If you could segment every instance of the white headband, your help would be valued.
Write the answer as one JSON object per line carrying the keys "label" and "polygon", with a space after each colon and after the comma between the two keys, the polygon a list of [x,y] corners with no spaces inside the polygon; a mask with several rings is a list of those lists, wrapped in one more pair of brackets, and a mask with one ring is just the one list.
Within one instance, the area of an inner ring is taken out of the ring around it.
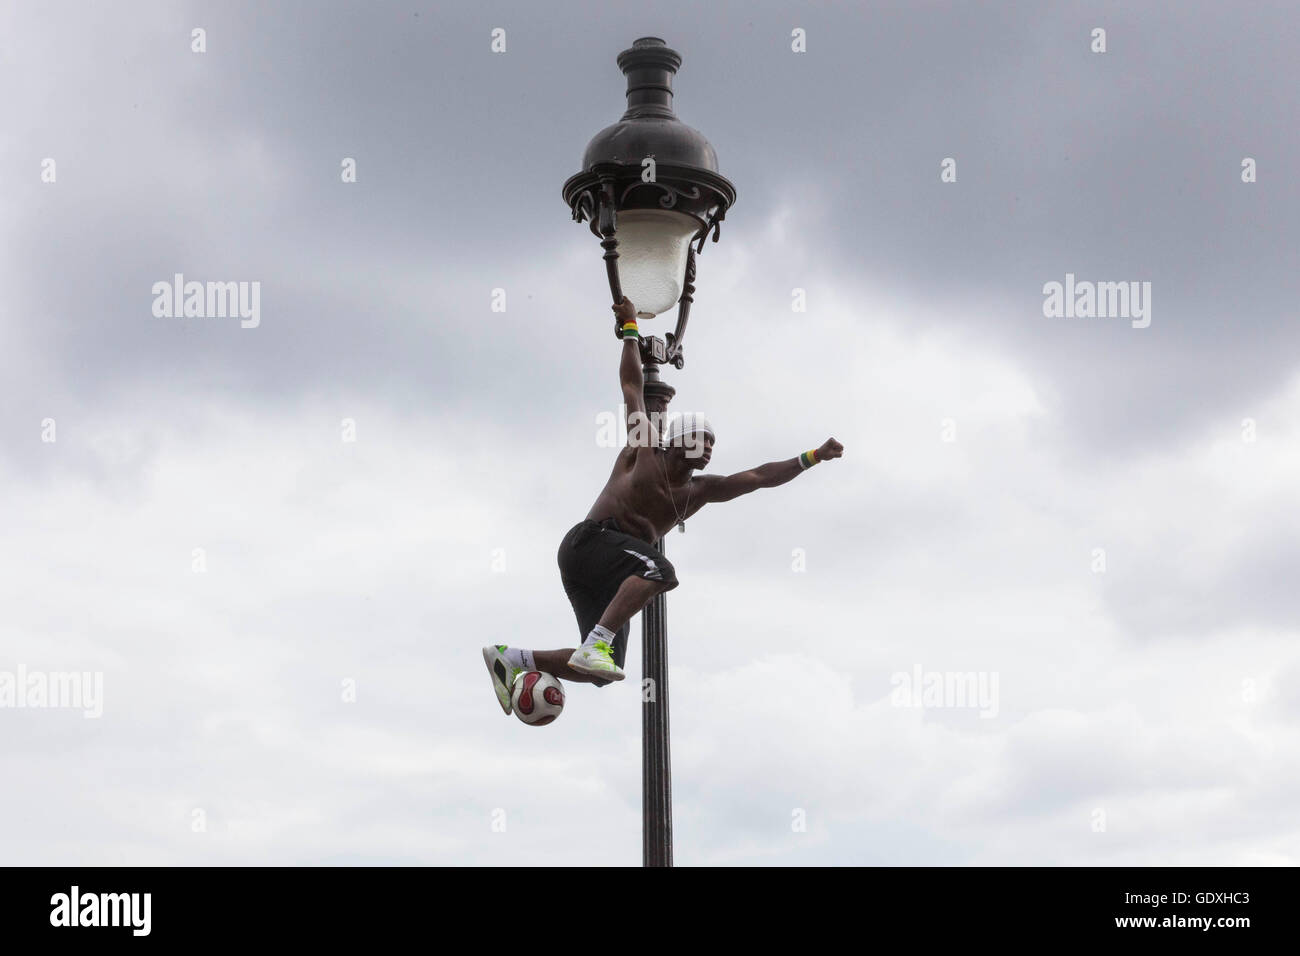
{"label": "white headband", "polygon": [[680,413],[670,417],[667,430],[663,442],[663,447],[669,447],[677,444],[687,435],[702,433],[706,434],[710,439],[717,439],[710,423],[704,415],[697,413]]}

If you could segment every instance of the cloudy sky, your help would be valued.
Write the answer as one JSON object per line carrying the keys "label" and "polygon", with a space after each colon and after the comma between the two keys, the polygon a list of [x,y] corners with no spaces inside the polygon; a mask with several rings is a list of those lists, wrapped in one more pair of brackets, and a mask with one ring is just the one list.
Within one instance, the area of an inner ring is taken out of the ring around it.
{"label": "cloudy sky", "polygon": [[[501,716],[482,666],[482,644],[571,647],[579,635],[554,566],[557,543],[600,491],[615,452],[597,443],[597,417],[618,408],[617,356],[599,247],[559,198],[589,138],[625,108],[616,54],[649,34],[680,51],[677,115],[707,134],[740,198],[700,263],[685,370],[668,370],[677,409],[707,412],[719,434],[711,469],[732,472],[839,438],[846,455],[781,487],[705,511],[666,543],[683,583],[669,600],[677,864],[1294,864],[1300,861],[1300,508],[1298,23],[1291,3],[518,3],[30,3],[0,9],[0,481],[0,674],[102,674],[102,717],[71,707],[0,708],[0,862],[27,864],[640,864],[640,703],[634,686],[572,687],[563,718],[539,730]],[[152,286],[179,273],[194,281],[260,282],[260,320],[155,317]],[[1121,317],[1045,317],[1045,284],[1077,280],[1150,283],[1150,326]],[[917,672],[924,682],[971,674],[997,690],[993,707],[904,695]],[[639,673],[639,624],[634,622],[629,671]]]}

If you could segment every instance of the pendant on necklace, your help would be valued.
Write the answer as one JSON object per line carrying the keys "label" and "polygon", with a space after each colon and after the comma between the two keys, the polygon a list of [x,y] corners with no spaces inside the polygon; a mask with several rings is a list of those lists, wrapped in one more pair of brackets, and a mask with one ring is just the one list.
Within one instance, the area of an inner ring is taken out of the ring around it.
{"label": "pendant on necklace", "polygon": [[677,527],[680,533],[685,533],[685,521],[678,521]]}

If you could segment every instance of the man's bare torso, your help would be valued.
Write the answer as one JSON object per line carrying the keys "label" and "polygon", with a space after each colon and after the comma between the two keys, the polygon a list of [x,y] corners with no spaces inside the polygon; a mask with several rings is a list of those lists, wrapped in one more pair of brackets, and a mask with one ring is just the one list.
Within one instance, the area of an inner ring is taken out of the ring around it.
{"label": "man's bare torso", "polygon": [[701,507],[690,485],[695,478],[691,475],[680,484],[670,484],[663,451],[652,447],[628,447],[620,452],[606,485],[586,517],[597,522],[613,517],[622,531],[652,543],[668,531],[680,520],[684,520]]}

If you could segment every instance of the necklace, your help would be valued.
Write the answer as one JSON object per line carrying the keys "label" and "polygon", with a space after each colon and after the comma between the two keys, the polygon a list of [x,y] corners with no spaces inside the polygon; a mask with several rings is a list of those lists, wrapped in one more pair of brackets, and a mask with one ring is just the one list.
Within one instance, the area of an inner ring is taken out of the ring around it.
{"label": "necklace", "polygon": [[665,481],[674,512],[677,519],[677,526],[680,533],[684,533],[685,529],[684,517],[689,511],[690,500],[693,491],[689,478],[688,481],[688,493],[684,512],[679,512],[675,502],[675,497],[672,492],[671,486],[671,482],[668,476],[666,463],[661,459],[661,468],[665,477]]}

